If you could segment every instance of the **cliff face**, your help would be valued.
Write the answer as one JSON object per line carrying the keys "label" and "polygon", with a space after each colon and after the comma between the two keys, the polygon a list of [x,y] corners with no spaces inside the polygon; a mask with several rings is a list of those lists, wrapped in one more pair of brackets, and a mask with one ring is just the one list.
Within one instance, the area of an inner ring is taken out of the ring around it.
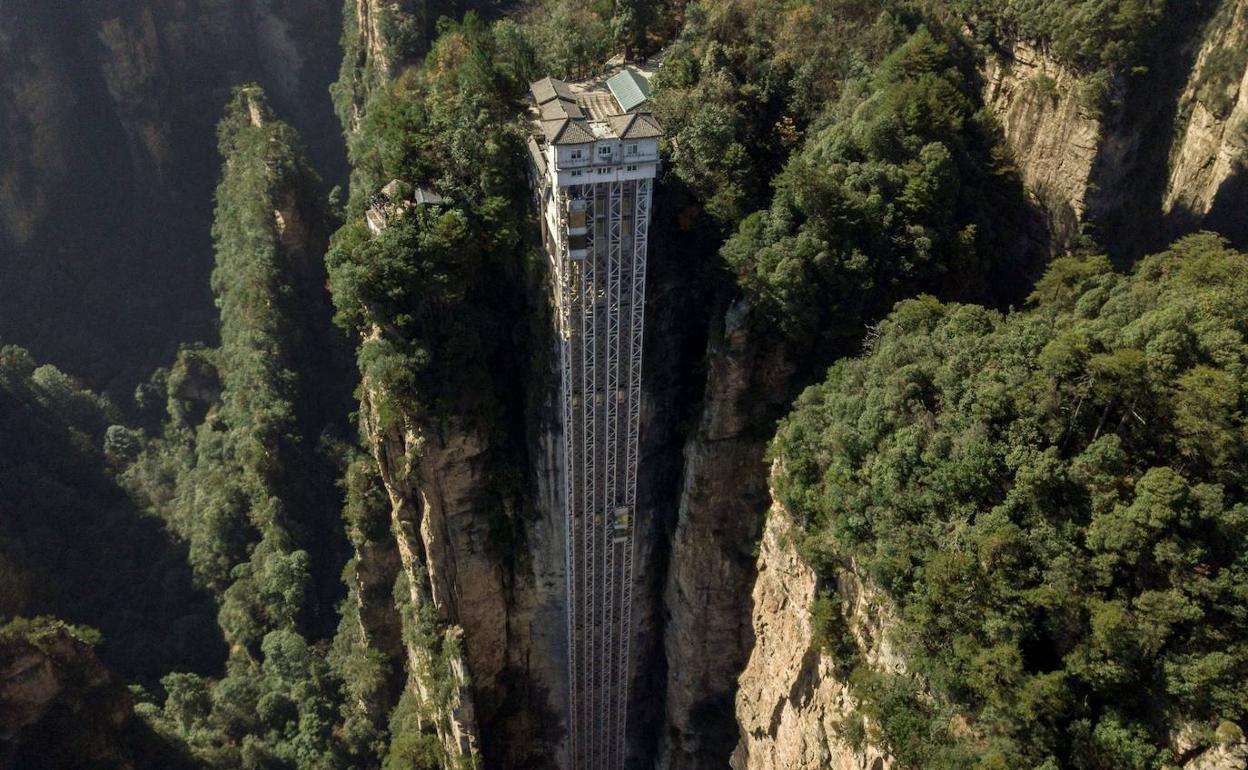
{"label": "cliff face", "polygon": [[[450,633],[459,634],[463,596],[455,580],[460,564],[446,563],[447,518],[471,516],[471,507],[464,507],[462,497],[468,484],[480,480],[471,463],[480,456],[479,447],[460,437],[452,448],[444,445],[431,448],[416,431],[383,431],[369,420],[368,436],[391,506],[392,543],[359,553],[359,562],[366,573],[379,573],[384,581],[397,554],[397,568],[402,571],[408,594],[406,602],[412,615],[417,617],[426,604],[432,605],[440,622],[451,626]],[[435,692],[439,687],[432,658],[436,653],[435,639],[415,639],[389,626],[385,621],[401,620],[397,616],[373,621],[374,633],[369,641],[385,652],[395,653],[384,641],[397,635],[404,643],[398,651],[405,663],[408,688],[419,694],[423,706],[433,717],[444,749],[452,756],[471,756],[477,752],[477,723],[471,692],[456,684],[451,702],[439,703]],[[464,659],[491,658],[496,636],[483,630],[483,634],[471,634],[468,648],[455,651],[455,662],[461,671]],[[470,609],[489,606],[489,598],[480,602],[481,590],[489,581],[478,580],[465,587]],[[415,482],[422,478],[431,481],[429,490],[423,493]],[[465,559],[470,567],[471,553]]]}
{"label": "cliff face", "polygon": [[0,768],[46,767],[55,768],[98,766],[123,769],[136,767],[125,735],[134,717],[133,704],[126,686],[103,666],[88,643],[62,624],[52,623],[27,637],[7,638],[0,633]]}
{"label": "cliff face", "polygon": [[66,6],[18,0],[0,5],[0,258],[0,335],[101,385],[114,382],[117,392],[125,392],[148,371],[168,358],[180,340],[211,340],[213,311],[206,283],[213,260],[209,232],[216,178],[215,127],[233,86],[254,80],[266,88],[277,110],[301,130],[316,166],[330,179],[341,176],[342,151],[326,88],[336,67],[339,8],[337,0],[155,0],[110,0]]}
{"label": "cliff face", "polygon": [[[529,396],[538,406],[525,422],[528,477],[520,500],[488,494],[498,486],[500,467],[516,460],[487,426],[458,420],[430,429],[383,430],[367,417],[376,411],[365,401],[367,431],[391,505],[392,548],[386,541],[357,550],[357,579],[383,585],[396,558],[414,608],[428,604],[460,643],[457,695],[448,703],[423,694],[435,690],[430,639],[405,638],[402,648],[410,691],[420,692],[428,710],[446,722],[442,743],[452,755],[479,752],[488,767],[563,767],[566,729],[566,625],[563,523],[559,495],[561,437],[557,421],[555,371],[529,385],[542,390]],[[651,762],[660,714],[654,708],[662,693],[663,615],[659,601],[684,435],[676,415],[682,409],[680,396],[692,376],[683,347],[705,343],[677,304],[662,304],[680,293],[661,267],[651,288],[654,312],[647,330],[640,454],[643,471],[638,482],[638,520],[643,528],[634,557],[633,609],[635,665],[630,693],[630,756],[639,766]],[[361,621],[372,625],[373,647],[394,636],[390,609],[382,603],[361,602]],[[544,301],[545,287],[533,287],[531,301]]]}
{"label": "cliff face", "polygon": [[[733,770],[886,770],[894,765],[887,753],[865,742],[855,747],[840,727],[856,706],[846,687],[834,674],[835,661],[812,646],[810,607],[820,587],[815,574],[793,546],[793,525],[786,511],[776,503],[768,513],[758,560],[758,578],[753,590],[753,631],[757,640],[741,678],[735,705],[742,736],[730,760]],[[851,632],[870,665],[900,670],[905,666],[888,641],[889,604],[848,571],[839,576],[835,589],[843,600]]]}
{"label": "cliff face", "polygon": [[369,97],[373,91],[405,65],[416,61],[426,53],[436,33],[436,21],[443,16],[458,18],[470,10],[489,18],[510,5],[510,0],[349,0],[344,10],[343,59],[337,82],[333,86],[335,107],[343,127],[349,134],[358,129]]}
{"label": "cliff face", "polygon": [[664,645],[668,668],[666,699],[667,729],[660,735],[660,766],[674,768],[722,768],[733,743],[732,702],[738,676],[754,642],[747,597],[755,577],[754,553],[768,499],[764,453],[768,437],[792,387],[793,368],[781,347],[769,345],[763,335],[750,328],[749,309],[741,301],[726,313],[723,329],[714,336],[706,354],[709,364],[702,410],[696,429],[685,447],[683,481],[663,603],[668,616]]}
{"label": "cliff face", "polygon": [[1231,201],[1241,199],[1248,189],[1248,23],[1248,3],[1241,0],[1194,4],[1175,14],[1167,42],[1151,55],[1141,73],[1121,74],[1113,81],[1111,100],[1099,107],[1084,102],[1090,75],[1065,66],[1044,49],[1020,39],[1004,43],[985,55],[981,71],[985,104],[997,118],[1029,192],[1048,215],[1054,251],[1062,251],[1086,224],[1111,256],[1124,263],[1162,247],[1176,237],[1206,227],[1215,228],[1238,243],[1248,240],[1248,232]]}
{"label": "cliff face", "polygon": [[1205,220],[1227,234],[1241,239],[1248,237],[1247,226],[1228,214],[1238,209],[1241,214],[1248,173],[1248,0],[1227,3],[1211,22],[1180,100],[1180,126],[1171,152],[1169,172],[1162,208],[1177,228],[1190,227]]}
{"label": "cliff face", "polygon": [[[458,418],[433,427],[383,428],[376,419],[375,392],[362,403],[366,432],[390,505],[390,535],[357,549],[356,571],[366,643],[390,657],[399,656],[395,670],[406,673],[406,688],[417,696],[450,756],[482,755],[491,767],[552,766],[558,751],[564,684],[563,544],[554,501],[557,437],[547,423],[535,432],[533,501],[525,502],[499,490],[506,449],[491,426]],[[401,575],[398,614],[382,588]],[[437,620],[437,629],[411,633],[429,614]],[[403,613],[403,633],[393,627]]]}
{"label": "cliff face", "polygon": [[1080,106],[1079,93],[1081,83],[1077,74],[1056,61],[1042,49],[1023,42],[1016,42],[986,58],[982,72],[985,104],[997,119],[1013,151],[1024,184],[1048,217],[1054,245],[1058,247],[1068,244],[1076,234],[1087,209],[1085,198],[1099,147],[1101,131],[1100,122]]}

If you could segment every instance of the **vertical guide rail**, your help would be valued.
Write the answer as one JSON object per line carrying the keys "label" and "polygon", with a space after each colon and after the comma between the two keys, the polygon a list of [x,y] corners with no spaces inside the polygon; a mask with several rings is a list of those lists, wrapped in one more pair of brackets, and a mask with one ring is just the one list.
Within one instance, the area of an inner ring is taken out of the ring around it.
{"label": "vertical guide rail", "polygon": [[597,307],[599,290],[595,256],[599,248],[597,235],[598,205],[592,185],[582,189],[587,199],[588,215],[592,224],[588,229],[588,257],[583,261],[584,275],[582,294],[583,312],[582,346],[584,353],[582,372],[583,403],[582,451],[584,459],[583,476],[584,486],[580,528],[585,550],[582,568],[584,588],[580,601],[582,622],[581,668],[584,685],[586,689],[583,728],[587,734],[586,758],[592,760],[599,750],[601,736],[596,727],[600,719],[600,689],[594,665],[593,642],[596,635],[597,581],[596,576],[597,553],[592,523],[598,506],[598,495],[596,485],[598,466],[597,435],[599,430],[596,403],[597,379]]}
{"label": "vertical guide rail", "polygon": [[[635,541],[646,266],[653,180],[614,181],[555,189],[559,235],[552,245],[559,334],[564,458],[562,484],[566,541],[565,566],[568,588],[569,770],[622,770],[627,759],[626,736],[632,636],[631,611]],[[572,259],[568,234],[569,210],[574,198],[586,209],[585,258]]]}
{"label": "vertical guide rail", "polygon": [[625,444],[625,506],[629,512],[626,541],[623,546],[623,561],[620,578],[622,616],[621,627],[621,641],[618,660],[620,683],[617,693],[616,751],[622,767],[625,756],[628,694],[631,677],[631,658],[630,651],[632,635],[631,620],[633,565],[636,525],[636,494],[639,442],[640,407],[648,232],[651,204],[651,179],[637,180],[633,200],[633,235],[631,247],[631,283],[629,290],[627,425]]}
{"label": "vertical guide rail", "polygon": [[[573,351],[572,341],[579,335],[575,327],[578,322],[579,294],[575,287],[579,279],[579,271],[569,256],[567,238],[568,195],[563,188],[555,187],[553,200],[559,215],[558,253],[552,261],[556,284],[554,293],[557,299],[557,329],[559,336],[561,387],[561,419],[564,454],[561,465],[563,498],[566,512],[564,518],[565,540],[565,573],[569,586],[574,586],[579,574],[575,544],[574,513],[578,506],[574,484],[577,449],[573,411],[575,396],[572,389]],[[569,669],[569,714],[576,715],[579,708],[579,679],[576,667],[578,640],[574,610],[569,603],[567,617]],[[575,765],[580,762],[582,741],[577,731],[578,720],[573,716],[570,727],[570,754]]]}
{"label": "vertical guide rail", "polygon": [[606,259],[609,278],[606,305],[608,331],[606,343],[607,361],[603,397],[606,416],[605,438],[603,515],[600,531],[605,557],[603,567],[604,578],[603,641],[599,665],[605,682],[603,730],[608,734],[600,758],[603,770],[615,768],[611,755],[616,743],[612,738],[616,702],[614,695],[619,685],[611,662],[615,659],[618,643],[615,626],[617,619],[615,555],[617,549],[614,540],[615,511],[620,502],[617,486],[620,449],[617,394],[620,379],[621,221],[622,184],[614,182],[607,186],[608,206],[608,233]]}

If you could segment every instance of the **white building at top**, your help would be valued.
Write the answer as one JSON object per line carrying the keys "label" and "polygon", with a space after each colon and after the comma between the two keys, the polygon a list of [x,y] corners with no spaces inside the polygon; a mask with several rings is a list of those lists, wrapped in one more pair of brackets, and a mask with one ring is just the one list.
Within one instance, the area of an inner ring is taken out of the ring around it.
{"label": "white building at top", "polygon": [[541,212],[543,242],[550,262],[561,366],[561,503],[565,528],[568,619],[568,769],[617,770],[625,766],[627,708],[631,666],[633,567],[647,249],[654,181],[659,171],[660,126],[647,109],[650,92],[644,73],[627,67],[604,81],[570,85],[549,77],[531,85],[534,132],[529,141],[531,172]]}

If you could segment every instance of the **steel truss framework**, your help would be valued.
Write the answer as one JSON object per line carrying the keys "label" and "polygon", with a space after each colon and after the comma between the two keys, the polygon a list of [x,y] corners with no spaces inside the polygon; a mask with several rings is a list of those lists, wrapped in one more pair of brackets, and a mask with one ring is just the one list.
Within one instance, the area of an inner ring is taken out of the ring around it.
{"label": "steel truss framework", "polygon": [[[626,720],[630,674],[631,615],[646,262],[652,179],[560,187],[553,195],[559,222],[554,274],[560,339],[562,419],[564,441],[563,492],[567,547],[570,737],[570,765],[573,770],[615,770],[624,767]],[[569,249],[569,210],[585,212],[585,258],[572,259]]]}

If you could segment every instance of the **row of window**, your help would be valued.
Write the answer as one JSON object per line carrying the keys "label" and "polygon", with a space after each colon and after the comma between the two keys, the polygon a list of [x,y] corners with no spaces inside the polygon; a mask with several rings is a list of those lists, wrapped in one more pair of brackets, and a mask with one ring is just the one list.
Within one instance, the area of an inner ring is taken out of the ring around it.
{"label": "row of window", "polygon": [[[608,159],[613,155],[611,145],[601,145],[596,148],[597,155],[599,159]],[[629,143],[624,146],[624,153],[626,157],[631,156],[635,156],[639,154],[639,143]],[[583,148],[576,148],[569,151],[569,160],[576,161],[584,160],[584,152]]]}
{"label": "row of window", "polygon": [[[595,170],[597,175],[605,175],[609,174],[614,170],[611,168],[599,168]],[[637,165],[626,165],[623,169],[627,172],[634,172],[638,170],[639,166]],[[584,174],[582,170],[573,170],[569,173],[571,177],[580,177]]]}

